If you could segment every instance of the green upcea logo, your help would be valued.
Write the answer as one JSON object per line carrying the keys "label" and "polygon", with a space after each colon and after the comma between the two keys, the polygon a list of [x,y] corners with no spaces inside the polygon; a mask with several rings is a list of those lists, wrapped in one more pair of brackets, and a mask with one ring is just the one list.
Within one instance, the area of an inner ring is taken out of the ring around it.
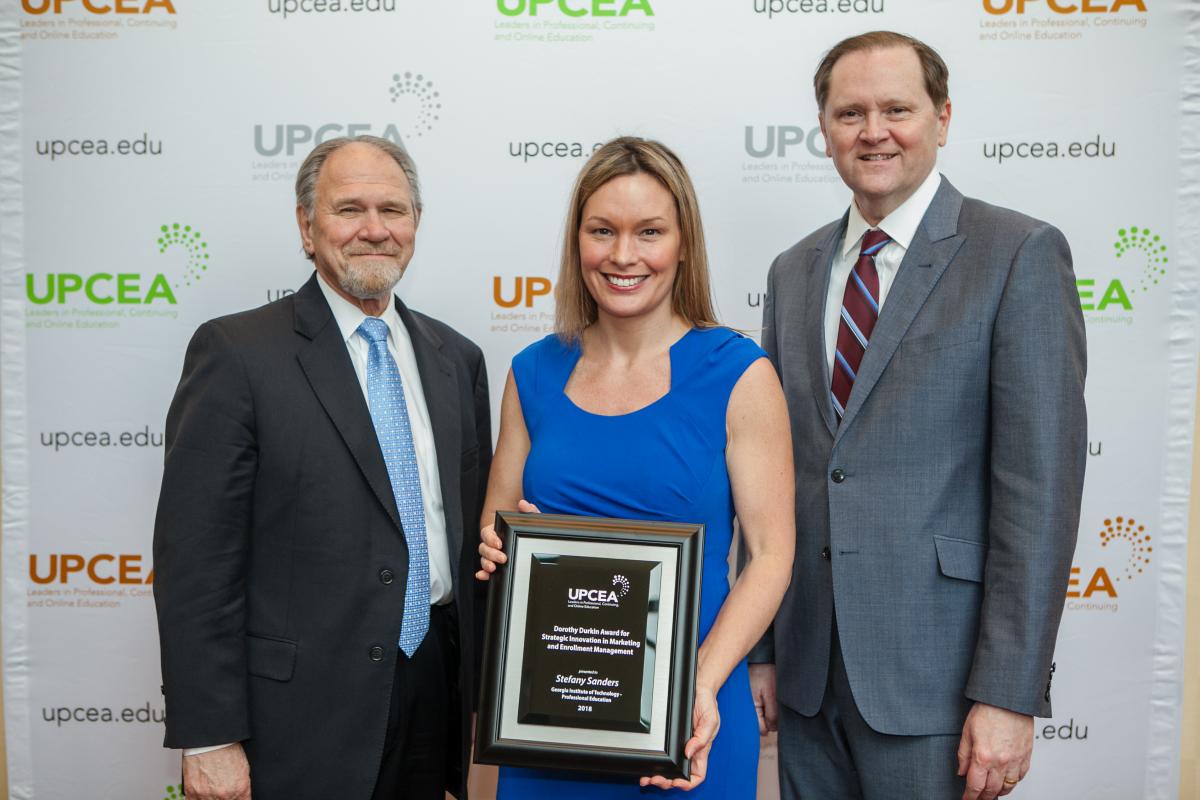
{"label": "green upcea logo", "polygon": [[165,790],[165,794],[162,800],[184,800],[183,784],[178,784],[176,785],[168,785]]}
{"label": "green upcea logo", "polygon": [[209,261],[208,246],[200,232],[187,225],[173,223],[160,225],[157,243],[161,255],[174,248],[181,248],[187,253],[183,269],[172,282],[164,272],[149,274],[136,272],[54,273],[44,275],[26,274],[26,291],[28,300],[35,305],[64,305],[78,300],[92,305],[126,305],[177,304],[176,291],[196,284],[207,270]]}
{"label": "green upcea logo", "polygon": [[1167,247],[1161,240],[1160,236],[1143,227],[1132,226],[1127,229],[1123,228],[1117,231],[1118,238],[1114,244],[1116,257],[1121,258],[1127,253],[1140,251],[1144,255],[1145,264],[1139,277],[1139,283],[1135,291],[1145,292],[1165,278],[1168,259],[1166,255]]}
{"label": "green upcea logo", "polygon": [[1128,226],[1117,230],[1113,248],[1115,259],[1145,259],[1137,276],[1133,278],[1080,278],[1076,282],[1082,310],[1086,312],[1131,312],[1134,308],[1133,297],[1143,296],[1165,279],[1167,272],[1167,246],[1160,235],[1143,226]]}
{"label": "green upcea logo", "polygon": [[525,16],[538,17],[539,12],[558,13],[571,17],[624,17],[636,12],[645,16],[655,16],[649,0],[497,0],[497,8],[500,13],[510,17]]}
{"label": "green upcea logo", "polygon": [[[181,278],[183,286],[190,286],[201,278],[206,269],[209,257],[207,251],[208,246],[199,231],[193,230],[191,226],[174,223],[170,225],[165,224],[160,227],[161,235],[157,240],[160,254],[175,246],[179,246],[185,249],[188,255],[185,269]],[[175,288],[181,288],[181,281],[175,281]]]}

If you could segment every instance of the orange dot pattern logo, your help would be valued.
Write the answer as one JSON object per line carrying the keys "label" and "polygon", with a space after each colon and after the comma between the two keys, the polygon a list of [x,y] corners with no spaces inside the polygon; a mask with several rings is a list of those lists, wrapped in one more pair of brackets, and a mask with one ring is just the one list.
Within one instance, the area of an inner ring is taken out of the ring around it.
{"label": "orange dot pattern logo", "polygon": [[[1124,577],[1129,580],[1142,573],[1151,560],[1152,547],[1150,534],[1145,532],[1145,526],[1137,523],[1135,519],[1119,516],[1104,520],[1104,529],[1099,533],[1102,548],[1118,541],[1125,541],[1129,546],[1130,555],[1124,569]],[[1122,577],[1118,576],[1115,580],[1120,581]]]}

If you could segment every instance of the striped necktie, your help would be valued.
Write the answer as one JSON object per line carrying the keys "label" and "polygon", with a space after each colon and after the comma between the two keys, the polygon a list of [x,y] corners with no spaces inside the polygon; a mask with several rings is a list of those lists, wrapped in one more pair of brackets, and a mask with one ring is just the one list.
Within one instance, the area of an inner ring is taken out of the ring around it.
{"label": "striped necktie", "polygon": [[423,503],[418,466],[401,376],[387,346],[389,326],[379,318],[367,317],[356,330],[369,344],[367,371],[368,404],[378,441],[383,455],[408,549],[408,576],[405,593],[403,614],[398,645],[405,655],[411,657],[424,639],[430,620],[430,572]]}
{"label": "striped necktie", "polygon": [[864,236],[859,256],[848,278],[841,307],[831,386],[832,402],[839,421],[844,416],[854,382],[879,313],[879,279],[874,259],[876,255],[892,239],[881,230],[869,230]]}

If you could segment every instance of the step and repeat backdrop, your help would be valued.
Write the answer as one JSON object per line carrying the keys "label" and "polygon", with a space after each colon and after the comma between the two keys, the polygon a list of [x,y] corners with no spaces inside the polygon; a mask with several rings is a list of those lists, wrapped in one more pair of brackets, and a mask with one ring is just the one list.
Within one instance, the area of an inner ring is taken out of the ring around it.
{"label": "step and repeat backdrop", "polygon": [[770,259],[809,231],[842,213],[850,197],[823,151],[810,76],[822,53],[842,37],[878,27],[909,32],[938,48],[951,67],[952,125],[938,166],[963,192],[1052,221],[1071,241],[1089,341],[1089,461],[1081,525],[1056,661],[1054,719],[1038,720],[1034,769],[1020,796],[1174,800],[1177,795],[1187,506],[1195,390],[1200,183],[1200,9],[1191,0],[130,0],[9,0],[0,12],[0,327],[3,337],[3,620],[5,719],[12,798],[178,799],[178,754],[165,751],[152,585],[151,532],[163,457],[164,419],[192,330],[205,319],[276,300],[296,290],[311,273],[296,232],[292,183],[299,162],[313,145],[335,135],[370,133],[407,145],[420,167],[426,204],[413,263],[398,290],[407,303],[451,324],[484,347],[496,401],[512,354],[551,330],[557,257],[571,180],[597,144],[621,133],[661,139],[680,152],[696,181],[708,230],[718,305],[725,323],[756,333]]}

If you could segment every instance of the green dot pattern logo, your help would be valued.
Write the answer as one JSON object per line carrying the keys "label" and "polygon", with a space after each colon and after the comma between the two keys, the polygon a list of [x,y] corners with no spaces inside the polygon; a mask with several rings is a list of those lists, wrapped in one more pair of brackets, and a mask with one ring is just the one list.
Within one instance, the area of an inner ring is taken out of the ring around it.
{"label": "green dot pattern logo", "polygon": [[439,92],[434,89],[434,84],[423,75],[410,72],[393,74],[389,91],[392,103],[397,103],[402,97],[411,96],[417,101],[418,107],[416,118],[411,123],[411,128],[419,138],[426,132],[431,131],[434,123],[440,119],[441,101]]}
{"label": "green dot pattern logo", "polygon": [[1138,286],[1134,291],[1147,291],[1165,278],[1168,261],[1166,245],[1158,234],[1153,234],[1149,228],[1134,226],[1117,230],[1118,239],[1114,243],[1116,257],[1121,258],[1129,251],[1141,251],[1146,259],[1146,264],[1139,278]]}
{"label": "green dot pattern logo", "polygon": [[[1121,540],[1129,546],[1129,558],[1124,568],[1124,579],[1131,580],[1137,575],[1143,573],[1145,567],[1149,565],[1153,549],[1151,545],[1151,536],[1145,532],[1145,526],[1138,523],[1135,519],[1118,516],[1104,520],[1104,527],[1099,534],[1102,548]],[[1120,581],[1119,575],[1115,580]]]}
{"label": "green dot pattern logo", "polygon": [[208,246],[200,232],[187,225],[173,223],[160,226],[160,234],[157,240],[160,253],[166,253],[169,248],[176,246],[184,248],[188,254],[187,261],[183,274],[174,284],[175,288],[192,285],[200,280],[207,270],[209,262]]}
{"label": "green dot pattern logo", "polygon": [[168,785],[165,790],[165,794],[162,800],[184,800],[184,793],[182,783],[177,785]]}

